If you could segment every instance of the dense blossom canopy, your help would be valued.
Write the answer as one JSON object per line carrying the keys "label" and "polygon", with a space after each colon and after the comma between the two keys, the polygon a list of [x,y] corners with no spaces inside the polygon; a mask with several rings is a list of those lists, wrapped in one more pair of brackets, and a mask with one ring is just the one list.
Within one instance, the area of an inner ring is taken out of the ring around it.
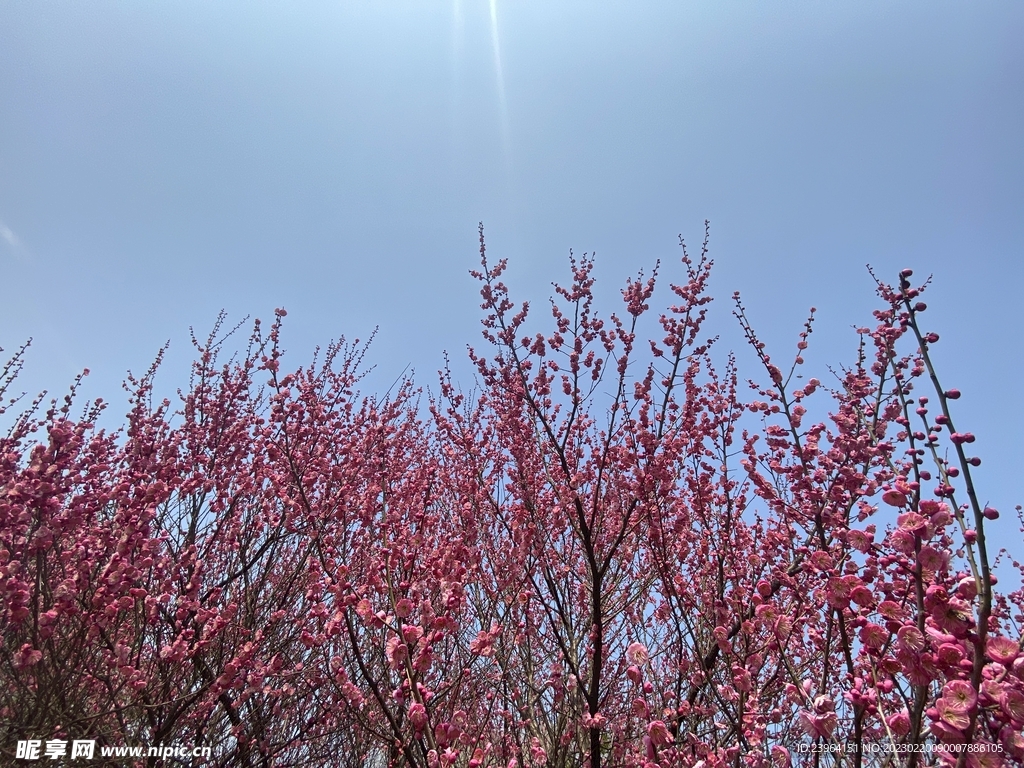
{"label": "dense blossom canopy", "polygon": [[[200,744],[212,746],[211,764],[226,766],[550,766],[1023,765],[1024,663],[1021,591],[998,591],[984,525],[999,513],[980,505],[971,478],[974,436],[954,425],[957,390],[941,388],[928,351],[939,337],[920,326],[925,307],[907,269],[894,287],[878,282],[881,305],[851,364],[829,384],[797,375],[813,324],[809,319],[788,365],[769,355],[736,297],[736,317],[764,367],[748,401],[734,360],[712,364],[713,343],[702,338],[711,260],[683,255],[684,278],[646,335],[657,276],[627,281],[620,312],[600,316],[593,305],[591,260],[572,260],[569,286],[557,286],[546,330],[501,282],[506,263],[489,263],[480,235],[484,348],[470,350],[479,388],[463,392],[445,372],[436,397],[425,397],[408,382],[379,398],[357,394],[364,347],[336,344],[308,367],[285,373],[279,343],[283,309],[268,332],[257,321],[246,350],[225,361],[221,325],[197,349],[190,386],[177,403],[152,399],[154,369],[129,383],[132,407],[120,432],[99,429],[99,402],[75,417],[73,400],[6,412],[10,429],[0,441],[0,752],[11,763],[19,738],[95,739],[100,744]],[[8,398],[22,353],[3,372]]]}

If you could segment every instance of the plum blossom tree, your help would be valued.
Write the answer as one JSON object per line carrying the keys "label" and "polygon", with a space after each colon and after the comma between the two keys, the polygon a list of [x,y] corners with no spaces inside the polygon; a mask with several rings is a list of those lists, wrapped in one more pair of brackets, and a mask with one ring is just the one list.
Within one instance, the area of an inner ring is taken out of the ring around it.
{"label": "plum blossom tree", "polygon": [[[982,505],[972,475],[975,437],[955,425],[958,390],[943,388],[929,353],[939,337],[921,326],[926,307],[908,269],[891,286],[879,281],[874,325],[860,329],[858,356],[828,384],[800,376],[813,325],[813,311],[784,367],[768,354],[738,296],[734,312],[764,371],[748,399],[734,358],[715,366],[716,342],[702,337],[711,271],[707,239],[696,259],[682,247],[682,276],[664,313],[650,313],[661,269],[626,282],[620,311],[602,316],[595,307],[592,259],[572,259],[570,284],[556,287],[546,328],[501,282],[507,264],[488,262],[481,229],[480,280],[486,350],[470,350],[479,388],[462,391],[445,371],[437,396],[425,399],[409,380],[382,397],[358,394],[366,345],[333,344],[307,366],[286,373],[280,343],[283,309],[266,332],[257,322],[244,350],[229,356],[222,320],[196,350],[190,385],[174,403],[153,398],[156,367],[127,382],[131,407],[121,431],[101,430],[102,401],[73,414],[75,388],[62,403],[33,402],[20,415],[4,400],[9,429],[0,443],[0,752],[12,763],[18,738],[93,738],[101,745],[190,743],[208,745],[220,766],[513,766],[1024,765],[1024,592],[999,590],[985,524],[999,513]],[[25,356],[22,348],[1,373],[0,396],[8,394]]]}
{"label": "plum blossom tree", "polygon": [[[749,404],[740,401],[734,362],[717,374],[700,334],[710,268],[706,242],[696,263],[683,251],[687,283],[671,286],[675,303],[658,320],[659,333],[645,345],[637,344],[639,325],[655,289],[655,276],[626,283],[623,318],[595,316],[590,260],[574,261],[571,286],[557,287],[549,332],[528,328],[530,306],[513,304],[501,279],[506,263],[489,264],[481,237],[484,334],[494,357],[471,353],[484,389],[472,405],[447,382],[443,390],[449,404],[439,423],[472,464],[465,474],[480,479],[472,501],[492,528],[484,541],[482,580],[487,606],[505,628],[494,651],[504,681],[502,710],[516,739],[510,758],[539,764],[629,765],[818,763],[824,751],[856,766],[878,759],[886,748],[914,766],[924,751],[952,762],[1020,760],[1020,591],[1005,595],[994,612],[991,569],[983,529],[995,511],[980,508],[969,472],[980,460],[963,452],[974,437],[953,430],[950,405],[960,394],[940,387],[928,352],[938,335],[920,331],[921,303],[904,270],[898,288],[877,284],[883,304],[874,329],[864,328],[858,364],[836,376],[830,420],[805,425],[808,399],[825,389],[816,378],[799,387],[796,377],[812,329],[813,311],[788,374],[772,362],[736,297],[736,315],[770,381]],[[923,381],[942,405],[937,421],[927,422],[928,394],[913,395]],[[922,419],[928,434],[908,428],[912,413]],[[954,484],[962,476],[967,500],[959,505]],[[921,489],[934,472],[939,484],[930,495]],[[908,335],[913,345],[906,355],[896,351]],[[939,450],[946,434],[953,456]]]}

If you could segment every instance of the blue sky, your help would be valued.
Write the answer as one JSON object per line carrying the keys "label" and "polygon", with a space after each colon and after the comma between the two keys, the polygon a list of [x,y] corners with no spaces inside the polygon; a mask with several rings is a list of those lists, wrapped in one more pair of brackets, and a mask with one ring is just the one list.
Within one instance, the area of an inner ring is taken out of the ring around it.
{"label": "blue sky", "polygon": [[84,366],[93,370],[86,393],[116,400],[125,370],[143,370],[166,339],[172,348],[161,382],[170,392],[185,380],[189,325],[205,332],[222,307],[235,319],[289,309],[285,343],[296,366],[333,336],[364,337],[377,326],[375,381],[390,382],[409,364],[430,385],[446,348],[466,378],[464,345],[477,342],[478,299],[467,271],[476,265],[476,222],[485,222],[491,254],[510,259],[510,282],[518,295],[542,304],[553,280],[565,277],[567,251],[597,252],[599,292],[611,301],[624,278],[662,258],[671,277],[681,232],[696,250],[709,218],[715,260],[713,329],[722,335],[721,352],[743,347],[727,301],[739,289],[769,345],[788,356],[809,305],[820,309],[806,372],[824,377],[854,353],[853,325],[869,324],[873,285],[864,264],[891,278],[904,265],[934,276],[927,324],[943,336],[935,352],[947,385],[963,389],[957,424],[979,435],[982,495],[1005,510],[1024,500],[1018,480],[1022,459],[1020,303],[1024,281],[1024,7],[1020,3],[624,2],[578,3],[468,0],[358,3],[25,3],[0,0],[0,344],[10,351],[30,335],[36,339],[22,386],[59,392]]}

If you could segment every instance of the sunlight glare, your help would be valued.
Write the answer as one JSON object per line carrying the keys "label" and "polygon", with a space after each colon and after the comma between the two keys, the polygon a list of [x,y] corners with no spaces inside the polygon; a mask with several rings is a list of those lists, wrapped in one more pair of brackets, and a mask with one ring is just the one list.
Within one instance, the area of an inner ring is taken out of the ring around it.
{"label": "sunlight glare", "polygon": [[503,150],[504,157],[507,170],[511,170],[510,130],[499,40],[497,10],[497,0],[489,0],[492,45],[493,49],[497,90],[499,105]]}

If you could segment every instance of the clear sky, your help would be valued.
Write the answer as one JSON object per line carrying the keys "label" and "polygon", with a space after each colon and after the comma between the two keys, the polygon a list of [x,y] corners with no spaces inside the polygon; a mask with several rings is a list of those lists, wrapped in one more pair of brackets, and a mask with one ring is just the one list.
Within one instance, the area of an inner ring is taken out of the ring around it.
{"label": "clear sky", "polygon": [[519,296],[543,304],[551,281],[565,276],[567,251],[597,252],[599,290],[611,299],[624,278],[658,259],[675,264],[679,232],[697,249],[706,217],[712,224],[714,329],[722,334],[721,352],[743,346],[727,304],[733,289],[742,291],[753,319],[771,346],[788,356],[809,305],[820,309],[807,370],[826,380],[828,367],[853,359],[854,325],[869,324],[873,285],[864,264],[891,278],[904,265],[934,276],[927,325],[943,337],[935,352],[948,386],[959,386],[958,425],[979,435],[982,496],[1005,510],[1022,501],[1021,318],[1024,258],[1024,5],[1019,2],[576,2],[485,0],[346,2],[0,2],[0,344],[9,351],[30,335],[35,341],[23,387],[60,392],[80,368],[92,368],[88,393],[115,401],[126,369],[143,370],[166,339],[172,350],[162,381],[170,392],[185,380],[189,325],[205,332],[222,307],[235,319],[289,309],[285,340],[295,366],[307,360],[315,344],[380,330],[371,358],[387,383],[410,364],[429,386],[447,348],[465,378],[464,345],[477,342],[478,297],[466,271],[476,265],[476,226],[484,221],[492,256],[510,258],[510,281]]}

